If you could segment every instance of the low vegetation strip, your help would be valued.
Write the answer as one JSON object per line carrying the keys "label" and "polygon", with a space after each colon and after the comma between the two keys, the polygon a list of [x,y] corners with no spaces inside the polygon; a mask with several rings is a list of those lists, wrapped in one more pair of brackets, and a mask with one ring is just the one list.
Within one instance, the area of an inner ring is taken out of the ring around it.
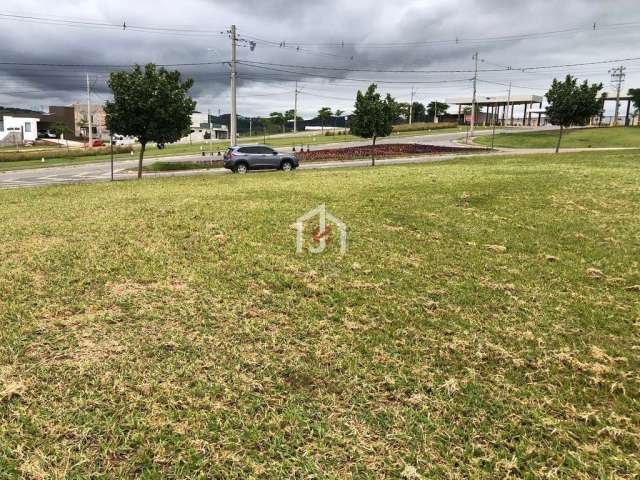
{"label": "low vegetation strip", "polygon": [[[600,128],[572,129],[565,130],[562,142],[562,148],[569,148],[640,147],[640,127],[602,127]],[[544,130],[540,131],[496,134],[494,146],[505,148],[555,148],[557,141],[559,130]],[[492,143],[489,135],[475,138],[475,143],[488,146]]]}
{"label": "low vegetation strip", "polygon": [[[144,166],[142,171],[149,172],[165,172],[187,170],[195,170],[217,168],[222,168],[224,163],[220,160],[216,160],[212,161],[197,161],[175,162],[158,161]],[[137,169],[130,169],[130,171],[134,171]]]}
{"label": "low vegetation strip", "polygon": [[435,154],[442,154],[451,153],[455,154],[474,153],[480,153],[488,150],[474,148],[452,147],[432,145],[416,144],[379,144],[374,146],[372,145],[331,149],[326,149],[298,152],[297,157],[302,162],[307,161],[336,160],[349,160],[374,156],[379,158],[408,155]]}
{"label": "low vegetation strip", "polygon": [[[117,183],[0,191],[3,256],[0,270],[0,478],[510,478],[639,478],[639,323],[640,153],[625,151],[507,158],[482,156],[432,164],[242,176],[177,177]],[[321,203],[348,225],[349,247],[341,258],[333,231],[325,253],[295,255],[296,219]]]}
{"label": "low vegetation strip", "polygon": [[454,122],[441,122],[437,123],[429,122],[415,122],[411,124],[401,124],[393,126],[393,131],[396,132],[426,131],[432,130],[455,129],[459,125]]}
{"label": "low vegetation strip", "polygon": [[[88,149],[67,149],[63,147],[51,149],[14,152],[0,152],[0,169],[3,162],[14,162],[34,160],[38,160],[42,158],[49,159],[65,158],[94,157],[110,155],[110,147],[104,147]],[[132,146],[116,146],[114,149],[114,154],[130,153],[132,150]]]}

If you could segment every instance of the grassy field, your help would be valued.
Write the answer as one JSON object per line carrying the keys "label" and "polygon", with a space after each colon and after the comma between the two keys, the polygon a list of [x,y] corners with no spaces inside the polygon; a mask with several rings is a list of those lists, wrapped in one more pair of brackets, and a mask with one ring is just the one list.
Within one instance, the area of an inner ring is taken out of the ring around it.
{"label": "grassy field", "polygon": [[[239,138],[239,143],[264,143],[276,148],[292,148],[294,144],[298,147],[302,144],[307,145],[319,145],[352,141],[362,141],[362,138],[351,135],[325,135],[318,133],[300,136],[266,137],[266,143],[264,136],[243,137]],[[40,159],[34,160],[6,161],[0,162],[0,171],[7,171],[55,166],[74,165],[86,163],[93,163],[110,161],[109,155],[102,156],[89,156],[85,157],[48,159],[43,163]],[[152,146],[148,147],[144,158],[158,158],[167,156],[186,155],[199,155],[203,149],[210,153],[209,144],[201,144],[185,145],[171,144],[160,150]],[[401,132],[394,133],[391,138],[398,138],[408,136],[417,136],[452,133],[460,130],[459,128],[448,129]],[[228,142],[212,143],[213,154],[224,151],[228,147]],[[129,155],[123,154],[114,156],[116,161],[127,160],[134,158]],[[20,151],[28,151],[27,148]]]}
{"label": "grassy field", "polygon": [[[0,191],[3,256],[0,274],[0,478],[404,478],[637,478],[640,473],[639,337],[640,153],[636,151],[499,158],[479,157],[422,165],[259,174],[242,176],[176,178],[5,191]],[[295,255],[295,219],[321,203],[349,225],[349,251],[340,258],[335,239],[324,253]]]}
{"label": "grassy field", "polygon": [[[640,147],[640,127],[622,127],[604,128],[577,129],[564,131],[561,148],[634,147]],[[558,130],[544,130],[546,131],[496,134],[495,139],[495,146],[506,148],[555,148],[558,136]],[[479,144],[489,146],[491,142],[491,137],[476,137],[475,142]]]}

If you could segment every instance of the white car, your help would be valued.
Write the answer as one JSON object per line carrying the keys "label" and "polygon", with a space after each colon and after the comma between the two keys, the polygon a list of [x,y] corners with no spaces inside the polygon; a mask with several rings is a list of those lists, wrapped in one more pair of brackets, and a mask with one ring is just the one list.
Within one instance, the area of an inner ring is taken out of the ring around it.
{"label": "white car", "polygon": [[115,134],[117,135],[113,135],[113,141],[114,145],[119,146],[132,145],[136,143],[136,139],[132,137],[120,135]]}

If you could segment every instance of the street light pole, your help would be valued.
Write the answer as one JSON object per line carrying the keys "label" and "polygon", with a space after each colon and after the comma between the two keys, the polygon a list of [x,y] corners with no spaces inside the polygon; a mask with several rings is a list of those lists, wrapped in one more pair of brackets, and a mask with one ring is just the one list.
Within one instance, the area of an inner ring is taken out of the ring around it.
{"label": "street light pole", "polygon": [[87,72],[86,77],[87,99],[87,110],[88,108],[87,115],[88,135],[89,143],[89,148],[93,148],[92,135],[92,128],[91,101],[90,82],[89,75]]}
{"label": "street light pole", "polygon": [[411,91],[411,95],[409,113],[409,125],[412,125],[413,106],[414,96],[414,88],[412,87]]}
{"label": "street light pole", "polygon": [[295,84],[294,105],[294,117],[293,122],[294,120],[293,127],[294,133],[297,133],[297,117],[298,97],[298,83],[296,80]]}
{"label": "street light pole", "polygon": [[113,137],[113,133],[111,133],[110,140],[111,140],[110,145],[110,169],[111,181],[115,180],[114,179],[114,158]]}

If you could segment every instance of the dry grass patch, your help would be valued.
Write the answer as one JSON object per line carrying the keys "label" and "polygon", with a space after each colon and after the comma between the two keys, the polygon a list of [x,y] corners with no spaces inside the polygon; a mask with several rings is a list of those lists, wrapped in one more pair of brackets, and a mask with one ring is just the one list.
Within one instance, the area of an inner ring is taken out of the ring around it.
{"label": "dry grass patch", "polygon": [[[2,192],[2,239],[13,248],[0,270],[0,478],[637,478],[640,427],[638,265],[640,183],[637,152],[599,154],[469,159],[430,165],[207,178],[181,178]],[[323,255],[295,255],[295,232],[289,227],[302,213],[322,203],[349,225],[349,251],[340,258],[334,238]]]}

